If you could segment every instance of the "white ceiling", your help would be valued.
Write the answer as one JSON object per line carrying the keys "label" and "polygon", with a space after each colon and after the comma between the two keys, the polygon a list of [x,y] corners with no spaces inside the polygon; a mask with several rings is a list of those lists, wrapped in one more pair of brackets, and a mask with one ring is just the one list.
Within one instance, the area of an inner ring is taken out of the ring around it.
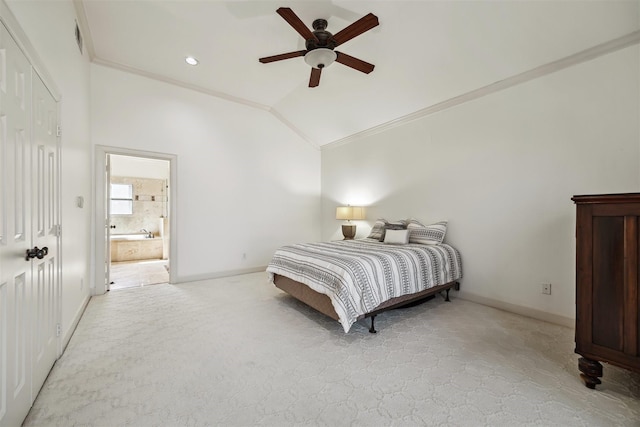
{"label": "white ceiling", "polygon": [[[480,88],[559,60],[640,30],[640,9],[638,0],[624,1],[395,1],[244,1],[76,0],[82,23],[89,28],[84,37],[94,61],[170,81],[267,110],[315,145],[321,146],[393,121]],[[374,64],[376,70],[367,75],[337,63],[323,70],[320,87],[308,88],[310,69],[302,57],[266,64],[259,63],[257,58],[304,49],[304,39],[275,12],[281,6],[291,7],[309,28],[314,18],[328,19],[328,31],[335,33],[371,11],[379,17],[379,26],[341,45],[338,50]],[[185,65],[184,58],[191,54],[201,62],[197,67]]]}

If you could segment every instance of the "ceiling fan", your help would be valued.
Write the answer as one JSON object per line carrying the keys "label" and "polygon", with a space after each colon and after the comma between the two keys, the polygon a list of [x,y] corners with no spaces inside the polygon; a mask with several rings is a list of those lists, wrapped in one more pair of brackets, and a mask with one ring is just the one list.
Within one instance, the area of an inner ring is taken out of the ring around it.
{"label": "ceiling fan", "polygon": [[312,23],[313,33],[290,8],[282,7],[275,11],[292,26],[306,41],[306,50],[295,51],[267,57],[259,58],[260,63],[268,63],[303,56],[305,60],[312,68],[308,87],[315,87],[319,85],[322,69],[328,66],[335,61],[367,74],[374,70],[374,65],[343,53],[333,50],[338,46],[367,31],[379,25],[378,18],[371,13],[356,21],[334,35],[326,30],[328,22],[324,19],[317,19]]}

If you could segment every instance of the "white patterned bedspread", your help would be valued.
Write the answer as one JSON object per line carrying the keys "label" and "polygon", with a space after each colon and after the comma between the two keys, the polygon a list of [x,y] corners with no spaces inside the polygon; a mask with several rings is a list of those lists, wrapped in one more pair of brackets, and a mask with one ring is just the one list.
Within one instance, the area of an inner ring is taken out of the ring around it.
{"label": "white patterned bedspread", "polygon": [[316,243],[296,244],[282,247],[277,250],[267,268],[272,282],[274,274],[285,276],[307,285],[314,290],[326,295],[330,298],[344,330],[348,332],[351,326],[361,315],[370,312],[382,303],[392,298],[417,292],[460,279],[462,275],[461,259],[458,250],[446,244],[430,245],[419,244],[393,245],[385,244],[373,239],[363,239]]}

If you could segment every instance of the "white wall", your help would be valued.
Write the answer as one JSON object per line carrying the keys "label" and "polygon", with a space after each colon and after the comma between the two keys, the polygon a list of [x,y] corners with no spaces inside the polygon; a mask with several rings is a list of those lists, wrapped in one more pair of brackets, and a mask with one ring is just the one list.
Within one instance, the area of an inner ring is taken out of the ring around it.
{"label": "white wall", "polygon": [[[90,111],[90,72],[88,56],[81,54],[76,44],[74,33],[76,16],[72,1],[32,1],[10,0],[7,4],[18,21],[50,74],[62,97],[59,118],[63,131],[61,139],[62,154],[61,179],[61,211],[63,227],[61,257],[63,263],[62,282],[62,329],[66,343],[89,295],[89,277],[91,217],[91,178]],[[79,195],[85,198],[84,208],[76,208],[76,199]]]}
{"label": "white wall", "polygon": [[266,266],[277,246],[293,242],[318,240],[320,236],[320,152],[264,111],[118,70],[92,64],[92,134],[94,144],[173,154],[177,156],[177,192],[171,192],[178,205],[176,234],[178,242],[177,254],[172,254],[172,262],[177,262],[178,281],[196,280],[224,273]]}
{"label": "white wall", "polygon": [[[450,221],[446,240],[461,250],[463,258],[464,277],[461,296],[553,320],[574,318],[575,208],[570,198],[577,194],[639,191],[639,48],[635,46],[549,75],[351,143],[322,149],[323,239],[339,237],[340,222],[335,220],[335,207],[346,203],[368,205],[368,225],[378,217],[394,220],[413,217],[428,223],[444,219]],[[552,296],[541,295],[541,283],[552,283]],[[370,227],[361,222],[357,237],[366,237]]]}
{"label": "white wall", "polygon": [[[465,277],[462,293],[573,318],[574,278],[574,207],[568,198],[579,193],[638,191],[640,163],[638,48],[633,47],[347,145],[322,150],[322,206],[320,210],[320,153],[265,112],[90,63],[79,53],[73,37],[75,14],[72,1],[33,1],[11,0],[7,3],[41,57],[61,93],[63,258],[62,325],[66,338],[88,294],[92,181],[90,139],[96,144],[178,154],[179,278],[201,278],[214,273],[265,265],[276,247],[291,242],[317,240],[322,217],[324,239],[338,238],[340,223],[333,218],[338,204],[370,204],[369,220],[382,216],[392,219],[412,216],[428,222],[445,218],[450,221],[449,241],[461,249],[464,257]],[[554,285],[551,297],[541,295],[538,284],[549,281]],[[83,210],[74,205],[77,195],[85,198]],[[368,229],[362,222],[358,236],[365,236]]]}
{"label": "white wall", "polygon": [[166,160],[161,160],[145,158],[117,155],[111,155],[110,162],[111,172],[111,176],[115,176],[160,179],[169,180],[170,176],[170,172],[169,168],[170,162]]}

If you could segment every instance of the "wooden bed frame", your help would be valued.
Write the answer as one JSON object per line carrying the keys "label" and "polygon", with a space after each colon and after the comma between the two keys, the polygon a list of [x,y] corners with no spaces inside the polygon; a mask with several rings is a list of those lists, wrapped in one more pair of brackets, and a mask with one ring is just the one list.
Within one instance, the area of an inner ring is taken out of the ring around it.
{"label": "wooden bed frame", "polygon": [[[320,293],[310,288],[306,285],[284,276],[274,274],[274,282],[275,286],[302,302],[335,320],[340,320],[328,296]],[[460,283],[455,281],[433,287],[420,292],[391,299],[381,304],[370,312],[358,317],[358,320],[365,318],[371,318],[370,333],[376,333],[374,325],[374,320],[377,315],[385,311],[416,304],[424,300],[431,299],[436,293],[446,292],[445,301],[450,301],[449,296],[449,292],[451,288],[459,291]]]}

